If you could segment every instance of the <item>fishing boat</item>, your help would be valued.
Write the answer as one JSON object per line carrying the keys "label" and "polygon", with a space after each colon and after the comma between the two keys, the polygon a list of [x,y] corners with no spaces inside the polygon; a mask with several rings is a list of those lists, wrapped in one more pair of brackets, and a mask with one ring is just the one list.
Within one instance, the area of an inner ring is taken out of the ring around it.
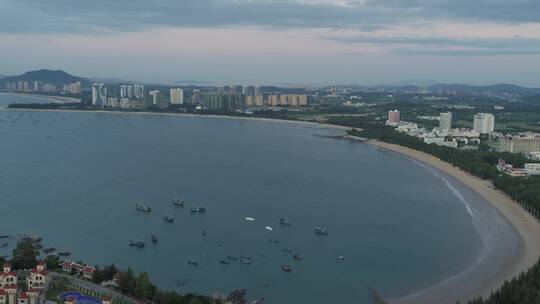
{"label": "fishing boat", "polygon": [[302,255],[298,254],[294,254],[293,259],[296,260],[302,260],[304,259]]}
{"label": "fishing boat", "polygon": [[145,243],[142,241],[137,241],[129,240],[128,243],[128,245],[132,247],[143,248],[145,247]]}
{"label": "fishing boat", "polygon": [[256,220],[255,219],[251,217],[246,217],[245,220],[248,221],[252,222]]}
{"label": "fishing boat", "polygon": [[326,228],[316,227],[315,226],[314,232],[315,234],[324,236],[328,235],[328,230]]}
{"label": "fishing boat", "polygon": [[231,264],[232,263],[227,260],[220,260],[220,264],[227,265]]}
{"label": "fishing boat", "polygon": [[188,264],[196,266],[198,265],[198,262],[194,260],[188,260]]}
{"label": "fishing boat", "polygon": [[265,229],[269,231],[272,231],[274,229],[272,227],[268,226],[266,226]]}
{"label": "fishing boat", "polygon": [[292,272],[292,267],[289,265],[282,265],[282,270],[286,272]]}
{"label": "fishing boat", "polygon": [[292,253],[292,250],[288,248],[282,248],[282,252],[291,253]]}
{"label": "fishing boat", "polygon": [[238,260],[238,257],[229,255],[226,257],[227,260],[236,261]]}
{"label": "fishing boat", "polygon": [[177,197],[173,200],[173,204],[176,206],[180,207],[184,207],[184,201]]}
{"label": "fishing boat", "polygon": [[136,204],[136,208],[138,211],[147,212],[147,213],[151,212],[151,207],[147,206],[143,204]]}
{"label": "fishing boat", "polygon": [[280,217],[279,222],[282,225],[288,226],[292,224],[291,221],[291,219],[287,218]]}
{"label": "fishing boat", "polygon": [[240,264],[250,264],[252,263],[252,259],[251,256],[244,255],[240,257]]}
{"label": "fishing boat", "polygon": [[152,243],[154,243],[154,244],[158,242],[158,239],[156,235],[152,235],[151,238]]}
{"label": "fishing boat", "polygon": [[204,207],[196,207],[198,208],[193,208],[191,209],[191,213],[205,213],[205,211],[206,211]]}
{"label": "fishing boat", "polygon": [[173,218],[170,216],[163,216],[163,220],[167,222],[172,223],[174,222],[174,218]]}

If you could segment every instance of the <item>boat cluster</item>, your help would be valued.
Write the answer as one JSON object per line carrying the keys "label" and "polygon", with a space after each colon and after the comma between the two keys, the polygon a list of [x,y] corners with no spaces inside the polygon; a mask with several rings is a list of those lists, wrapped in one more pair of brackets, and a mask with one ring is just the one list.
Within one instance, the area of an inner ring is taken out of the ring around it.
{"label": "boat cluster", "polygon": [[[152,213],[152,208],[145,204],[141,204],[137,203],[135,206],[137,211],[148,213]],[[136,241],[132,240],[129,240],[128,243],[129,246],[139,248],[145,248],[145,243],[141,240]],[[194,207],[189,211],[193,214],[201,214],[206,212],[206,207]],[[179,198],[177,196],[172,202],[174,206],[183,208],[185,206],[185,202]],[[174,223],[174,218],[169,215],[164,215],[163,218],[164,221],[170,223]],[[151,240],[154,244],[158,242],[158,239],[156,235],[152,235]],[[202,234],[206,236],[206,229],[203,229]]]}

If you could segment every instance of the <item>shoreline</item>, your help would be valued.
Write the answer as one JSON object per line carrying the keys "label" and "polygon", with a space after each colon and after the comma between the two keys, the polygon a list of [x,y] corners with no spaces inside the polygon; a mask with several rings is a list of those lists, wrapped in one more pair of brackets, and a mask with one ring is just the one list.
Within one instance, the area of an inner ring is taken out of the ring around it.
{"label": "shoreline", "polygon": [[69,104],[78,103],[81,101],[78,99],[73,97],[59,96],[51,95],[35,94],[20,92],[0,92],[1,93],[9,95],[15,95],[40,98],[47,99],[58,102],[59,103],[67,103]]}
{"label": "shoreline", "polygon": [[479,261],[479,265],[474,264],[469,266],[462,272],[445,279],[417,292],[401,297],[385,299],[389,304],[413,304],[444,303],[453,304],[459,301],[467,301],[480,296],[485,297],[500,287],[505,281],[517,276],[527,270],[537,262],[540,255],[540,222],[521,207],[503,192],[492,188],[489,182],[467,173],[458,168],[451,165],[428,154],[401,146],[377,141],[366,141],[367,144],[382,150],[393,152],[420,162],[447,174],[461,183],[477,194],[493,208],[509,223],[519,238],[517,249],[508,256],[504,256],[504,261],[498,256],[499,270],[490,263],[489,257],[484,261]]}
{"label": "shoreline", "polygon": [[319,127],[326,127],[346,131],[354,128],[350,127],[332,124],[326,124],[318,122],[295,120],[290,120],[274,118],[239,116],[235,116],[215,114],[204,114],[186,113],[164,112],[134,111],[118,111],[96,110],[59,109],[40,109],[22,108],[10,109],[6,107],[6,108],[0,110],[9,111],[55,112],[65,112],[88,113],[98,113],[122,115],[151,115],[187,117],[200,117],[233,119],[242,120],[265,121],[270,122],[285,123],[314,126]]}

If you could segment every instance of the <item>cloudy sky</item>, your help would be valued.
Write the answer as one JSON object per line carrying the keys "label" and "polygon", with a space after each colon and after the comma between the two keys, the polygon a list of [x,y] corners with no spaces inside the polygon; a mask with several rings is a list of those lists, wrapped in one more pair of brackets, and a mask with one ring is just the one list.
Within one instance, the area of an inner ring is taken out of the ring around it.
{"label": "cloudy sky", "polygon": [[198,80],[221,83],[330,84],[382,84],[414,79],[430,79],[442,82],[481,84],[504,82],[540,87],[540,0],[151,0],[0,0],[0,74],[18,74],[30,69],[47,68],[60,68],[77,75],[121,78],[148,81]]}

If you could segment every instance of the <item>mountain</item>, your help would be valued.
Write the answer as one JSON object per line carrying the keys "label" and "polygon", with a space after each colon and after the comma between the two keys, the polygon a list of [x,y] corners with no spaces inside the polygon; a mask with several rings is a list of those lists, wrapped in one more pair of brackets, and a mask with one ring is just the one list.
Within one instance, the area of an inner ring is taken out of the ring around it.
{"label": "mountain", "polygon": [[0,81],[5,82],[28,81],[28,82],[35,81],[41,81],[49,83],[60,84],[66,84],[75,82],[80,81],[84,81],[85,79],[80,77],[74,76],[65,72],[61,70],[53,70],[41,69],[43,70],[30,71],[18,76],[12,76],[6,77],[0,80]]}
{"label": "mountain", "polygon": [[509,94],[515,94],[523,96],[528,96],[540,94],[540,88],[530,88],[522,87],[517,85],[509,84],[498,84],[482,86],[477,86],[461,84],[436,84],[428,87],[428,89],[432,91],[447,91],[445,92],[452,91],[459,93],[486,93]]}
{"label": "mountain", "polygon": [[405,86],[426,87],[432,86],[440,83],[438,82],[433,80],[427,79],[412,79],[408,80],[388,83],[384,86],[400,87]]}

